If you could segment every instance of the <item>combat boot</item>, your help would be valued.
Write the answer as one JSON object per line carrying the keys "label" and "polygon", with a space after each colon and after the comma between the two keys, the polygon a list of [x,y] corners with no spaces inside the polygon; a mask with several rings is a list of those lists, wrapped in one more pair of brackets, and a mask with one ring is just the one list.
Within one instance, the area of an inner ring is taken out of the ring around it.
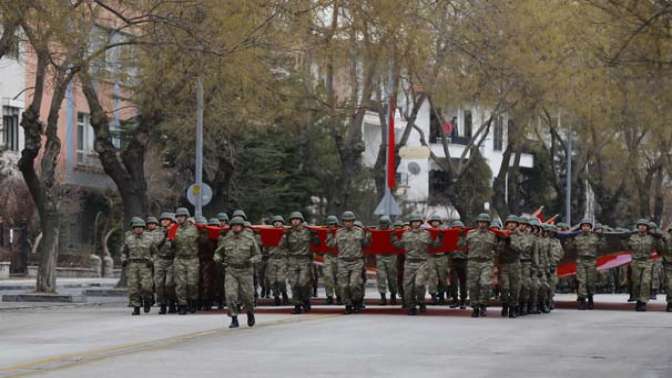
{"label": "combat boot", "polygon": [[481,305],[480,312],[479,316],[482,317],[487,317],[487,307],[485,305]]}
{"label": "combat boot", "polygon": [[138,306],[134,306],[134,308],[132,314],[134,316],[140,315],[140,307]]}
{"label": "combat boot", "polygon": [[252,311],[248,311],[247,314],[247,324],[249,327],[253,327],[256,323],[256,320],[253,312]]}
{"label": "combat boot", "polygon": [[275,295],[277,296],[274,296],[274,306],[279,306],[281,305],[281,301],[279,296]]}
{"label": "combat boot", "polygon": [[160,307],[159,315],[163,315],[167,313],[167,306],[165,304],[161,304]]}
{"label": "combat boot", "polygon": [[229,326],[229,328],[239,328],[239,324],[237,316],[232,316],[231,318],[231,322]]}
{"label": "combat boot", "polygon": [[286,291],[283,291],[282,294],[282,304],[286,306],[287,305],[289,304],[288,296]]}
{"label": "combat boot", "polygon": [[417,315],[417,310],[415,306],[411,306],[408,310],[408,314],[409,316],[413,316]]}
{"label": "combat boot", "polygon": [[501,317],[507,317],[509,313],[509,306],[506,304],[502,304]]}
{"label": "combat boot", "polygon": [[550,310],[546,302],[544,302],[540,304],[540,308],[541,312],[545,314],[550,313]]}
{"label": "combat boot", "polygon": [[301,305],[295,305],[293,311],[292,309],[292,314],[302,314],[303,312]]}
{"label": "combat boot", "polygon": [[189,312],[192,313],[192,314],[197,312],[199,307],[199,303],[197,302],[193,302],[189,307]]}
{"label": "combat boot", "polygon": [[363,303],[360,301],[358,301],[354,303],[353,308],[354,313],[360,313],[363,311],[364,307]]}
{"label": "combat boot", "polygon": [[384,306],[387,305],[386,293],[380,293],[381,300],[380,301],[380,305]]}
{"label": "combat boot", "polygon": [[170,301],[168,308],[168,312],[169,314],[173,314],[177,313],[177,309],[176,305],[174,301]]}
{"label": "combat boot", "polygon": [[480,316],[480,307],[477,305],[473,307],[473,310],[471,316],[472,318],[476,318]]}
{"label": "combat boot", "polygon": [[459,307],[459,308],[463,310],[466,309],[466,305],[465,300],[460,300]]}
{"label": "combat boot", "polygon": [[339,305],[343,305],[342,298],[339,296],[337,296],[336,300],[336,304]]}
{"label": "combat boot", "polygon": [[445,292],[441,291],[439,293],[439,299],[438,304],[441,305],[445,305],[446,303],[446,301],[444,297],[444,293]]}
{"label": "combat boot", "polygon": [[390,304],[393,305],[397,305],[397,302],[396,293],[392,292],[390,294]]}
{"label": "combat boot", "polygon": [[431,294],[431,304],[434,305],[438,305],[438,295],[436,294]]}
{"label": "combat boot", "polygon": [[345,311],[343,312],[347,315],[348,314],[352,314],[353,312],[352,306],[350,305],[346,305],[345,307]]}
{"label": "combat boot", "polygon": [[460,305],[459,304],[458,300],[454,300],[450,302],[449,307],[452,308],[456,308]]}
{"label": "combat boot", "polygon": [[328,296],[326,299],[326,305],[333,305],[334,303],[334,301],[333,296]]}
{"label": "combat boot", "polygon": [[187,306],[185,305],[179,305],[179,315],[186,315],[187,313]]}
{"label": "combat boot", "polygon": [[585,310],[586,308],[585,297],[578,297],[577,300],[577,309],[580,310]]}
{"label": "combat boot", "polygon": [[650,296],[650,300],[656,300],[657,298],[657,290],[652,290]]}
{"label": "combat boot", "polygon": [[211,302],[209,300],[204,300],[202,303],[202,307],[200,308],[204,311],[210,311],[212,306]]}
{"label": "combat boot", "polygon": [[667,302],[666,311],[667,312],[672,312],[672,302],[668,303]]}
{"label": "combat boot", "polygon": [[147,300],[143,302],[143,309],[144,313],[149,313],[151,309],[152,303],[151,301]]}
{"label": "combat boot", "polygon": [[265,287],[263,287],[262,286],[261,291],[260,297],[262,298],[266,298],[267,294],[267,291]]}
{"label": "combat boot", "polygon": [[587,307],[589,310],[593,310],[594,308],[593,296],[591,293],[588,297],[588,302]]}
{"label": "combat boot", "polygon": [[509,318],[517,318],[518,314],[517,315],[518,309],[518,307],[516,306],[511,306],[509,309],[509,315],[508,313]]}
{"label": "combat boot", "polygon": [[305,313],[307,313],[311,311],[311,304],[310,300],[308,300],[304,302],[303,307]]}
{"label": "combat boot", "polygon": [[636,300],[631,293],[629,297],[627,300],[627,302],[635,302]]}
{"label": "combat boot", "polygon": [[424,303],[420,303],[422,304],[419,304],[419,312],[422,313],[426,313],[427,309],[426,310],[426,305]]}

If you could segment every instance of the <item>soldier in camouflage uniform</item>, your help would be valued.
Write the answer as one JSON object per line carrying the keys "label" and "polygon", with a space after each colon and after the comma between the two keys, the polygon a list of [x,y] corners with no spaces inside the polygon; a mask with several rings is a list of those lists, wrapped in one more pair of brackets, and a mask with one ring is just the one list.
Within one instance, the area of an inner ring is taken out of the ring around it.
{"label": "soldier in camouflage uniform", "polygon": [[[430,272],[429,276],[428,289],[431,296],[433,305],[445,304],[444,294],[447,293],[450,270],[450,263],[448,255],[446,252],[430,253],[431,257],[429,262],[430,266]],[[428,224],[433,228],[438,229],[442,229],[442,218],[435,214],[430,217]]]}
{"label": "soldier in camouflage uniform", "polygon": [[312,291],[311,284],[311,267],[313,263],[313,254],[310,248],[311,244],[320,244],[319,237],[304,226],[305,221],[303,216],[299,211],[291,213],[289,219],[291,227],[281,239],[280,246],[288,251],[288,279],[292,294],[292,300],[294,307],[292,313],[297,314],[310,311],[310,300]]}
{"label": "soldier in camouflage uniform", "polygon": [[520,253],[520,245],[521,241],[525,236],[518,230],[519,220],[517,216],[511,215],[505,221],[505,229],[511,232],[509,239],[498,239],[497,246],[497,255],[499,263],[499,283],[501,291],[502,311],[500,316],[505,317],[516,318],[519,298],[521,274]]}
{"label": "soldier in camouflage uniform", "polygon": [[549,230],[550,243],[549,250],[550,255],[549,257],[550,261],[549,272],[549,310],[554,310],[554,297],[558,283],[557,266],[564,256],[564,250],[561,242],[556,237],[558,229],[555,225],[550,225]]}
{"label": "soldier in camouflage uniform", "polygon": [[[173,265],[173,254],[171,246],[171,241],[166,238],[167,229],[173,224],[173,217],[171,213],[163,212],[160,217],[161,227],[153,230],[148,230],[154,238],[154,241],[157,247],[157,253],[154,257],[154,285],[158,302],[160,306],[159,315],[165,314],[170,306],[174,314],[175,311],[174,294]],[[148,224],[151,224],[155,219],[148,218]]]}
{"label": "soldier in camouflage uniform", "polygon": [[125,267],[128,279],[128,284],[129,306],[134,308],[132,315],[140,315],[141,300],[144,304],[144,313],[150,312],[152,301],[152,270],[153,264],[152,259],[156,252],[155,238],[150,234],[145,232],[146,223],[141,218],[135,217],[131,221],[132,233],[126,236],[122,250],[121,257],[122,267]]}
{"label": "soldier in camouflage uniform", "polygon": [[337,249],[338,253],[338,261],[337,282],[339,292],[345,305],[345,313],[349,314],[353,312],[358,313],[363,309],[363,300],[364,296],[362,271],[364,270],[364,260],[363,247],[368,244],[368,235],[365,229],[354,225],[356,219],[355,214],[351,211],[345,211],[341,218],[344,227],[334,232],[328,233],[327,242],[328,247]]}
{"label": "soldier in camouflage uniform", "polygon": [[598,234],[592,231],[592,222],[588,219],[583,219],[580,224],[581,233],[571,239],[569,244],[577,251],[576,272],[576,278],[578,282],[577,296],[577,308],[581,310],[589,309],[593,309],[593,295],[595,291],[595,282],[597,278],[597,274],[596,261],[598,250],[604,248],[605,242],[603,238]]}
{"label": "soldier in camouflage uniform", "polygon": [[176,286],[176,292],[180,315],[186,315],[188,311],[193,313],[197,311],[199,271],[198,244],[199,232],[195,225],[188,221],[189,211],[185,208],[178,208],[175,214],[178,228],[172,244],[175,256],[174,263],[174,275]]}
{"label": "soldier in camouflage uniform", "polygon": [[[216,272],[215,291],[214,295],[217,302],[217,308],[221,310],[224,308],[225,300],[225,271],[224,267],[220,264],[215,264],[216,268]],[[216,217],[219,221],[219,226],[224,227],[228,226],[229,218],[227,212],[221,212],[216,215]],[[228,230],[222,230],[218,238],[218,243],[226,234]]]}
{"label": "soldier in camouflage uniform", "polygon": [[464,240],[464,249],[468,256],[467,273],[468,286],[469,290],[470,304],[473,308],[472,317],[487,316],[487,304],[490,298],[494,265],[495,251],[497,239],[496,235],[488,230],[491,220],[489,214],[483,213],[476,218],[478,228],[470,231]]}
{"label": "soldier in camouflage uniform", "polygon": [[[217,274],[217,266],[213,259],[215,250],[218,244],[217,240],[210,240],[208,232],[201,232],[199,238],[198,246],[199,256],[199,300],[201,309],[205,311],[210,311],[216,294]],[[207,225],[213,227],[219,227],[220,222],[216,217],[208,220]]]}
{"label": "soldier in camouflage uniform", "polygon": [[[458,248],[456,251],[452,251],[449,255],[449,280],[450,284],[449,288],[451,297],[451,302],[450,307],[455,308],[459,306],[461,310],[466,308],[467,292],[467,257],[464,251]],[[451,223],[452,228],[464,229],[464,225],[461,221],[457,220]],[[458,245],[463,247],[465,235],[460,234],[458,241]]]}
{"label": "soldier in camouflage uniform", "polygon": [[425,301],[426,287],[429,271],[429,249],[432,245],[437,246],[441,244],[440,236],[434,243],[429,232],[421,228],[423,221],[422,217],[418,214],[413,214],[409,217],[410,229],[404,232],[400,240],[395,234],[391,234],[391,242],[398,248],[404,248],[406,251],[404,265],[403,281],[404,293],[404,301],[407,307],[409,315],[416,315],[418,311],[417,306],[419,306],[419,311],[422,313],[426,311]]}
{"label": "soldier in camouflage uniform", "polygon": [[[377,286],[381,299],[380,305],[387,305],[387,301],[386,294],[389,287],[390,294],[390,304],[396,305],[397,281],[397,256],[389,251],[389,254],[380,254],[376,255],[376,264],[377,270],[376,274],[377,278]],[[391,219],[387,216],[380,216],[378,230],[385,230],[389,229],[391,225]]]}
{"label": "soldier in camouflage uniform", "polygon": [[254,266],[261,258],[259,247],[254,237],[244,231],[244,220],[240,217],[233,217],[231,221],[231,232],[221,239],[215,252],[214,260],[224,266],[226,270],[226,299],[228,311],[231,321],[229,328],[239,328],[238,317],[241,307],[245,310],[247,317],[247,323],[250,328],[255,325],[254,308]]}
{"label": "soldier in camouflage uniform", "polygon": [[[323,255],[324,261],[322,269],[326,298],[326,304],[330,305],[334,304],[334,295],[336,295],[338,305],[342,304],[341,296],[337,286],[337,282],[338,260],[336,254],[327,253]],[[329,215],[326,220],[327,227],[331,233],[335,233],[338,226],[338,218],[333,215]]]}
{"label": "soldier in camouflage uniform", "polygon": [[665,288],[666,296],[666,304],[667,302],[666,311],[668,312],[672,312],[672,225],[667,228],[663,235],[664,240],[664,244],[662,250],[662,262],[664,269]]}
{"label": "soldier in camouflage uniform", "polygon": [[632,274],[632,294],[636,301],[635,311],[646,311],[646,306],[650,298],[651,286],[651,277],[653,266],[651,255],[654,251],[663,251],[664,245],[658,235],[654,236],[650,232],[648,220],[640,219],[636,224],[638,229],[636,233],[630,236],[625,243],[624,247],[632,252],[632,260],[631,264]]}
{"label": "soldier in camouflage uniform", "polygon": [[519,297],[518,315],[523,316],[528,314],[528,310],[532,289],[531,275],[532,257],[535,244],[535,237],[532,233],[532,227],[530,224],[530,219],[522,216],[519,219],[519,229],[520,237],[518,243],[518,250],[520,254],[521,269],[520,282],[521,285]]}
{"label": "soldier in camouflage uniform", "polygon": [[[271,290],[272,290],[274,299],[274,305],[279,306],[280,304],[287,305],[288,303],[287,286],[287,271],[288,257],[287,250],[278,245],[273,247],[268,247],[267,255],[269,256],[267,270],[267,274]],[[274,228],[284,228],[285,224],[284,218],[278,215],[274,216],[271,221]]]}

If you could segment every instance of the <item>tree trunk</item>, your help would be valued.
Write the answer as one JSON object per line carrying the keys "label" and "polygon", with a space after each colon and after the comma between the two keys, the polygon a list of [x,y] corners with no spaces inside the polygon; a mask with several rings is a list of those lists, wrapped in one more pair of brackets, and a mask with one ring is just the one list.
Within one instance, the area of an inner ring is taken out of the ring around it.
{"label": "tree trunk", "polygon": [[44,236],[40,243],[40,261],[37,278],[36,287],[36,292],[51,293],[56,293],[56,270],[59,247],[60,227],[60,215],[57,209],[52,209],[40,214],[41,220],[41,227]]}

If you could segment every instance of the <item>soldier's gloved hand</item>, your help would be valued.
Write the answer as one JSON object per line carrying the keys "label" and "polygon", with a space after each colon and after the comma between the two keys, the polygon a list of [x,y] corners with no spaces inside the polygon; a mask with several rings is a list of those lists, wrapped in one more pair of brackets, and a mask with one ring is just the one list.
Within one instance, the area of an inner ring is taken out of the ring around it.
{"label": "soldier's gloved hand", "polygon": [[151,269],[153,268],[153,264],[152,260],[147,260],[146,264],[147,268]]}
{"label": "soldier's gloved hand", "polygon": [[128,261],[126,260],[122,260],[121,263],[122,268],[126,268],[128,264]]}

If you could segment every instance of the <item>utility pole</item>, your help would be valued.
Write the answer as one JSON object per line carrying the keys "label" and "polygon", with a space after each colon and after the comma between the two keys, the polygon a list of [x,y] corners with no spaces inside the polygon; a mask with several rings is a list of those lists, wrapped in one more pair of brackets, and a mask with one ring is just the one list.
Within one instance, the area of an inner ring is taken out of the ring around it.
{"label": "utility pole", "polygon": [[[571,214],[572,186],[572,129],[571,124],[568,126],[567,139],[566,164],[566,177],[565,210],[566,213],[565,218],[566,223],[571,226],[572,225]],[[561,127],[561,112],[559,112],[558,117],[559,127]]]}
{"label": "utility pole", "polygon": [[196,196],[195,207],[195,216],[198,217],[202,216],[202,209],[203,205],[202,196],[202,186],[203,182],[202,178],[203,162],[203,116],[204,110],[203,87],[202,79],[199,77],[197,80],[197,96],[196,139],[195,162],[195,183],[197,186],[199,192]]}

